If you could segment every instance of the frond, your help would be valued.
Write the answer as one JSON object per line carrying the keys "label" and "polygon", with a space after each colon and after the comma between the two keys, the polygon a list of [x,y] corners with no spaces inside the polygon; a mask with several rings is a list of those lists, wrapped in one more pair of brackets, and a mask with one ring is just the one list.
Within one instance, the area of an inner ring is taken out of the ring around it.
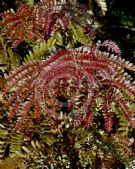
{"label": "frond", "polygon": [[72,48],[76,45],[74,44],[81,43],[81,45],[85,45],[89,43],[90,39],[88,35],[84,33],[86,32],[85,28],[84,28],[78,24],[72,23],[71,23],[68,29],[68,33],[65,35],[67,35],[66,38],[66,44],[68,48]]}
{"label": "frond", "polygon": [[[0,24],[1,28],[2,26],[6,26],[3,34],[8,37],[9,41],[10,42],[11,42],[13,47],[16,48],[18,45],[19,44],[25,40],[33,41],[36,39],[45,40],[50,36],[57,30],[59,29],[59,28],[58,24],[63,31],[68,25],[69,20],[67,16],[58,16],[60,15],[60,11],[55,11],[57,10],[53,7],[57,6],[59,4],[54,4],[54,6],[52,6],[52,3],[47,2],[46,7],[48,6],[48,8],[45,8],[44,3],[43,4],[41,3],[38,5],[32,6],[27,4],[23,5],[20,6],[16,13],[11,11],[7,12],[1,14],[1,16],[3,19],[3,20]],[[56,16],[53,15],[55,14]]]}
{"label": "frond", "polygon": [[[105,122],[105,127],[109,132],[112,128],[112,117],[111,113],[109,113],[112,108],[112,102],[117,102],[124,112],[126,118],[133,128],[135,126],[134,122],[133,113],[129,109],[125,101],[120,99],[119,95],[116,94],[116,91],[124,90],[135,99],[135,89],[130,82],[130,78],[123,73],[123,64],[125,67],[125,63],[122,62],[122,64],[117,60],[110,59],[109,54],[96,51],[94,52],[87,48],[79,48],[72,50],[62,50],[44,60],[32,62],[25,64],[16,70],[7,77],[7,85],[3,91],[3,95],[8,93],[12,91],[13,93],[9,94],[9,97],[7,102],[7,106],[9,106],[9,118],[12,119],[16,114],[18,118],[16,126],[16,129],[21,129],[25,128],[25,119],[28,114],[38,122],[40,118],[40,113],[42,109],[45,110],[47,115],[56,120],[58,116],[55,105],[58,101],[55,90],[59,93],[59,97],[67,97],[70,102],[69,108],[70,114],[74,108],[78,111],[75,115],[74,123],[82,124],[87,127],[91,124],[94,115],[96,98],[100,97],[104,100],[105,97],[105,102],[102,103],[103,107]],[[66,92],[68,91],[68,95],[64,95],[60,92],[60,85],[57,89],[55,85],[60,79],[66,78],[67,89],[62,90]],[[83,97],[83,104],[80,104],[79,97],[82,99]],[[79,118],[81,122],[77,121],[79,116],[84,118]],[[72,84],[76,84],[74,89]],[[109,96],[105,95],[110,92]],[[34,113],[34,117],[32,117],[32,113]],[[86,82],[83,80],[85,78]],[[74,91],[70,93],[69,91]]]}
{"label": "frond", "polygon": [[106,48],[107,52],[114,54],[118,56],[122,55],[121,54],[121,51],[118,45],[114,42],[110,40],[106,40],[99,46],[102,47]]}
{"label": "frond", "polygon": [[105,15],[106,10],[107,12],[107,7],[106,0],[95,0],[97,4],[101,9],[102,15]]}
{"label": "frond", "polygon": [[135,119],[133,118],[133,114],[130,109],[126,102],[123,100],[119,100],[121,99],[117,100],[116,101],[117,104],[120,108],[121,106],[122,111],[123,109],[124,115],[127,120],[131,125],[131,126],[135,127]]}
{"label": "frond", "polygon": [[5,151],[8,144],[8,140],[9,134],[6,128],[1,124],[0,125],[0,159],[4,158]]}
{"label": "frond", "polygon": [[[119,56],[120,53],[115,55],[116,54],[110,54],[110,52],[108,52],[104,56],[104,53],[106,53],[106,52],[99,52],[100,51],[96,51],[99,53],[100,56],[101,54],[102,53],[103,58],[104,57],[107,57],[108,58],[109,56],[109,59],[115,66],[116,64],[117,70],[118,68],[121,74],[122,72],[126,79],[127,79],[131,80],[130,75],[127,74],[129,73],[126,73],[125,69],[133,71],[135,71],[135,65],[132,64],[134,63],[129,63],[131,62],[127,61]],[[114,50],[112,48],[109,49]]]}
{"label": "frond", "polygon": [[0,36],[0,64],[3,65],[3,71],[7,71],[10,72],[8,71],[13,70],[19,66],[20,66],[20,57],[17,53],[13,52],[11,48],[9,47],[8,46],[4,41],[4,40],[2,36]]}
{"label": "frond", "polygon": [[[4,20],[0,23],[1,28],[2,27],[7,25],[6,29],[5,29],[3,34],[7,36],[9,40],[9,42],[11,42],[13,43],[13,47],[15,47],[24,40],[27,36],[28,35],[32,41],[33,40],[34,40],[36,35],[32,34],[33,32],[32,33],[28,31],[28,27],[33,27],[33,25],[29,26],[29,22],[27,22],[27,17],[31,18],[33,13],[33,7],[26,5],[21,5],[16,13],[12,11],[4,12],[6,13],[1,14],[1,16]],[[15,31],[12,31],[13,30]]]}
{"label": "frond", "polygon": [[114,113],[115,112],[116,115],[119,120],[119,125],[120,127],[118,129],[118,133],[120,133],[123,137],[127,136],[130,130],[130,125],[128,121],[126,120],[124,115],[122,111],[118,106],[114,105],[113,105],[112,109]]}
{"label": "frond", "polygon": [[17,152],[21,152],[22,142],[23,144],[23,135],[21,133],[17,133],[15,132],[11,134],[10,143],[9,141],[10,147],[10,155],[13,154],[15,154]]}
{"label": "frond", "polygon": [[41,42],[39,46],[37,45],[33,47],[33,51],[29,51],[29,55],[28,53],[24,59],[25,62],[28,62],[36,60],[44,59],[46,53],[47,54],[52,51],[50,50],[54,48],[54,45],[56,41],[55,37],[52,37],[48,39],[47,42],[43,41],[45,42]]}
{"label": "frond", "polygon": [[[15,48],[22,42],[27,40],[28,42],[32,42],[36,40],[37,39],[41,41],[41,42],[45,40],[46,40],[57,32],[64,33],[68,28],[71,22],[79,24],[81,24],[84,29],[88,28],[87,29],[86,31],[91,39],[92,36],[93,38],[93,33],[92,29],[91,24],[85,23],[84,20],[90,20],[89,17],[90,18],[88,14],[85,9],[84,9],[80,6],[70,1],[69,2],[63,1],[58,2],[54,0],[50,1],[52,2],[45,0],[47,1],[42,1],[36,5],[34,6],[27,4],[23,4],[18,8],[16,12],[12,11],[8,11],[0,14],[3,20],[0,24],[0,25],[3,29],[3,36],[4,36],[10,40],[8,41],[12,43],[12,47]],[[79,31],[79,32],[81,36],[81,28],[78,29],[78,26],[76,26],[76,30]],[[87,18],[84,18],[84,13],[86,17],[87,15]],[[76,13],[77,11],[77,15],[73,15]],[[81,39],[84,41],[84,38]]]}

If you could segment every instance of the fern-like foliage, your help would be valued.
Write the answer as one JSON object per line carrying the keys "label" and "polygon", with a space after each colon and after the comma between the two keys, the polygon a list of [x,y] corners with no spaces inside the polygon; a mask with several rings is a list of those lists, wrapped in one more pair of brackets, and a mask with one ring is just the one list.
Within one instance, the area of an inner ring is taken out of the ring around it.
{"label": "fern-like foliage", "polygon": [[54,46],[57,41],[56,37],[55,39],[56,36],[52,36],[54,37],[49,38],[46,43],[45,41],[40,43],[39,45],[35,45],[33,48],[33,51],[29,51],[29,55],[28,53],[24,59],[25,62],[29,62],[35,60],[43,59],[45,58],[45,54],[46,55],[49,53],[51,53],[51,49],[53,50],[55,47]]}
{"label": "fern-like foliage", "polygon": [[105,15],[106,11],[107,11],[107,7],[106,0],[95,0],[97,4],[101,10],[101,14],[104,15]]}
{"label": "fern-like foliage", "polygon": [[[92,43],[91,40],[87,34],[85,34],[85,29],[79,25],[74,23],[71,23],[66,33],[64,34],[63,34],[59,32],[55,33],[52,37],[48,38],[47,41],[42,42],[38,43],[35,44],[37,45],[33,45],[32,51],[28,51],[30,52],[24,58],[25,63],[31,61],[35,60],[44,59],[49,55],[52,53],[56,52],[60,47],[63,48],[73,48],[79,45],[86,45]],[[91,34],[92,36],[92,31]]]}
{"label": "fern-like foliage", "polygon": [[[129,103],[120,95],[121,90],[125,90],[134,100],[135,96],[135,89],[130,76],[123,73],[125,68],[131,70],[135,70],[135,66],[123,60],[118,56],[110,55],[104,52],[100,52],[95,49],[94,51],[89,48],[79,48],[72,50],[61,50],[55,54],[49,57],[45,60],[39,61],[34,61],[24,65],[20,67],[10,74],[7,78],[7,84],[3,91],[4,96],[10,92],[12,92],[8,97],[6,104],[9,108],[9,113],[8,115],[10,120],[15,116],[17,116],[17,120],[16,129],[24,129],[27,117],[28,116],[34,119],[38,122],[40,121],[40,113],[43,109],[48,117],[49,116],[55,120],[58,120],[57,106],[59,103],[59,98],[63,97],[67,99],[69,104],[68,105],[69,113],[74,116],[74,127],[82,124],[87,127],[91,124],[94,115],[96,102],[97,98],[101,98],[102,110],[104,117],[106,131],[110,131],[112,128],[112,103],[121,108],[123,112],[125,117],[132,127],[135,127],[135,120],[132,112],[130,109]],[[59,86],[63,88],[56,87],[57,82],[59,82],[64,78],[65,87]],[[75,110],[76,108],[76,113],[71,113]],[[63,90],[63,93],[59,92]],[[83,103],[81,101],[83,97]],[[81,102],[82,104],[77,104]]]}
{"label": "fern-like foliage", "polygon": [[[4,159],[9,156],[11,157],[11,156],[21,152],[22,145],[24,137],[23,137],[22,133],[16,133],[14,129],[13,130],[14,126],[14,125],[10,123],[8,123],[8,126],[5,121],[3,122],[0,121],[0,160]],[[1,123],[5,123],[4,125]]]}
{"label": "fern-like foliage", "polygon": [[[3,21],[1,24],[1,26],[8,26],[5,28],[4,35],[5,35],[9,38],[9,42],[13,42],[12,46],[15,48],[18,44],[28,39],[28,40],[32,41],[38,38],[38,39],[42,40],[47,38],[48,36],[52,35],[54,31],[57,31],[54,29],[59,29],[59,27],[58,25],[62,25],[62,29],[66,29],[64,28],[68,25],[69,21],[68,17],[64,16],[56,16],[61,14],[61,8],[60,4],[58,7],[58,3],[55,7],[55,1],[50,2],[45,1],[37,5],[33,6],[26,4],[24,6],[24,4],[20,6],[16,13],[13,11],[6,12],[2,14],[1,15],[4,20]],[[57,24],[57,28],[55,25]],[[59,10],[58,8],[59,6]]]}
{"label": "fern-like foliage", "polygon": [[15,132],[11,134],[10,143],[10,153],[20,152],[21,150],[23,139],[23,137],[21,133],[17,133]]}
{"label": "fern-like foliage", "polygon": [[8,132],[2,124],[0,126],[0,140],[1,138],[0,145],[0,158],[1,160],[4,156],[5,152],[8,142]]}
{"label": "fern-like foliage", "polygon": [[5,43],[4,39],[1,35],[0,38],[0,66],[1,64],[0,69],[4,72],[10,72],[8,71],[13,70],[19,66],[20,66],[20,57],[17,53],[12,51],[12,49],[6,44],[8,43]]}
{"label": "fern-like foliage", "polygon": [[[76,6],[75,3],[63,1],[58,2],[55,0],[45,0],[43,1],[42,1],[38,4],[34,6],[27,4],[23,4],[18,8],[16,12],[12,10],[2,13],[0,15],[3,19],[1,23],[0,22],[0,27],[3,27],[3,35],[8,38],[10,43],[12,43],[12,47],[16,48],[19,44],[25,40],[29,40],[31,42],[37,39],[44,40],[46,40],[56,32],[60,32],[59,31],[63,33],[67,29],[70,24],[71,20],[74,21],[74,20],[79,22],[81,21],[81,23],[85,28],[88,27],[88,24],[84,24],[84,18],[81,16],[83,16],[85,11],[83,13],[82,10],[84,8],[78,9],[82,6]],[[78,15],[77,16],[73,16],[76,11]],[[79,18],[78,14],[79,16],[80,14],[81,18]],[[70,7],[70,10],[67,8]],[[79,11],[81,11],[80,13],[79,15]],[[85,20],[87,20],[88,16],[87,18]]]}
{"label": "fern-like foliage", "polygon": [[113,54],[121,56],[119,55],[121,55],[121,51],[118,45],[114,42],[110,40],[109,42],[109,40],[105,40],[100,46],[100,48],[106,48],[106,49],[109,53],[113,53]]}
{"label": "fern-like foliage", "polygon": [[[134,165],[130,165],[129,163],[132,158],[133,161],[134,157],[134,153],[132,153],[132,151],[131,144],[129,140],[118,135],[113,136],[113,134],[109,139],[107,136],[103,131],[94,129],[90,130],[92,132],[87,132],[89,131],[82,129],[84,128],[80,128],[76,129],[77,140],[75,146],[75,147],[80,149],[80,155],[81,161],[85,161],[85,165],[89,163],[91,167],[89,168],[103,168],[103,167],[107,169],[112,168],[112,169],[117,168],[117,160],[119,160],[125,164],[129,167],[134,167]],[[86,139],[81,139],[84,138]]]}
{"label": "fern-like foliage", "polygon": [[[69,28],[65,36],[64,38],[63,36],[64,45],[68,46],[66,47],[68,48],[72,48],[76,47],[79,42],[81,45],[85,45],[89,44],[92,38],[94,38],[93,34],[92,30],[93,31],[92,29],[88,31],[88,30],[85,28],[84,28],[78,24],[74,23],[70,24]],[[85,34],[85,31],[87,31],[89,32],[89,34]],[[91,38],[89,37],[90,35],[91,37]]]}

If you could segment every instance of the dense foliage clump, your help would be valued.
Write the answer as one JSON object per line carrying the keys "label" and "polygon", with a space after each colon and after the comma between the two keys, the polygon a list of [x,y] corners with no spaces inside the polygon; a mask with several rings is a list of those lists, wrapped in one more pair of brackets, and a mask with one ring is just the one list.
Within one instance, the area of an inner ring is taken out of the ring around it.
{"label": "dense foliage clump", "polygon": [[[115,169],[122,165],[134,168],[134,140],[135,118],[134,110],[135,108],[135,81],[132,75],[135,70],[135,65],[122,58],[123,53],[117,43],[109,39],[105,39],[102,43],[100,42],[95,43],[95,34],[99,37],[98,30],[94,35],[94,27],[99,21],[93,18],[94,13],[102,17],[106,16],[108,11],[106,0],[89,1],[87,7],[79,1],[61,0],[43,0],[38,2],[32,1],[16,1],[14,4],[16,8],[0,13],[1,18],[0,25],[0,64],[1,68],[0,87],[0,155],[1,160],[0,169],[4,166],[8,168],[10,163],[12,168],[18,167],[31,169],[36,168],[59,168],[63,169],[67,168],[90,169],[98,168]],[[94,5],[101,9],[98,14],[94,9]],[[6,1],[1,4],[7,8]]]}

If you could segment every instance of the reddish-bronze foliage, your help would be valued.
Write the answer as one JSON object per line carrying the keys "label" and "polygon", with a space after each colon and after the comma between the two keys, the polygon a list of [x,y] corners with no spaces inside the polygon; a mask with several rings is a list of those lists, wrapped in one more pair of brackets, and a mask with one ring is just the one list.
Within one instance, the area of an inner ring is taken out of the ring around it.
{"label": "reddish-bronze foliage", "polygon": [[1,22],[0,26],[6,26],[3,35],[5,35],[9,40],[14,48],[18,46],[23,41],[28,39],[28,40],[32,41],[36,39],[45,40],[55,32],[59,30],[63,31],[67,28],[69,24],[70,18],[67,14],[62,12],[63,8],[63,4],[54,3],[55,1],[53,0],[51,1],[44,1],[34,6],[33,6],[26,4],[22,4],[17,10],[17,12],[10,11],[2,13],[0,15],[3,19],[3,22]]}
{"label": "reddish-bronze foliage", "polygon": [[[68,100],[68,106],[69,114],[67,114],[73,118],[73,126],[83,125],[88,128],[92,123],[93,119],[96,105],[96,100],[100,98],[102,106],[102,110],[104,118],[105,124],[105,128],[108,132],[112,130],[112,103],[117,105],[124,111],[125,117],[131,125],[133,127],[135,127],[135,120],[128,104],[128,101],[124,99],[120,93],[123,89],[131,96],[134,101],[135,97],[135,88],[132,81],[132,78],[128,75],[124,73],[124,69],[135,70],[135,66],[121,59],[119,56],[109,55],[109,53],[101,52],[97,50],[94,51],[89,48],[79,48],[72,50],[62,50],[44,60],[32,62],[27,64],[25,64],[14,71],[7,77],[7,84],[3,91],[3,95],[7,94],[9,93],[8,99],[6,103],[9,108],[9,119],[11,119],[15,116],[17,116],[17,123],[16,128],[21,129],[25,124],[25,118],[28,114],[39,123],[41,110],[45,111],[47,116],[49,116],[55,120],[58,120],[57,103],[59,103],[58,97],[65,98]],[[74,114],[74,109],[76,111]]]}
{"label": "reddish-bronze foliage", "polygon": [[3,35],[12,43],[12,47],[15,48],[22,42],[26,40],[32,41],[37,39],[42,40],[40,41],[46,40],[55,33],[57,32],[61,32],[61,33],[65,32],[68,28],[71,20],[74,22],[75,21],[83,26],[90,38],[93,38],[93,30],[89,24],[84,22],[84,17],[83,19],[84,12],[86,13],[84,8],[76,4],[76,5],[70,1],[69,2],[65,1],[61,1],[59,2],[55,0],[44,0],[34,6],[29,5],[27,4],[23,4],[18,8],[16,12],[10,11],[5,12],[0,14],[3,20],[0,24],[0,27],[4,27],[3,31]]}
{"label": "reddish-bronze foliage", "polygon": [[101,45],[100,47],[105,47],[107,51],[116,55],[120,55],[119,56],[121,55],[121,51],[118,45],[114,42],[110,40],[105,40]]}

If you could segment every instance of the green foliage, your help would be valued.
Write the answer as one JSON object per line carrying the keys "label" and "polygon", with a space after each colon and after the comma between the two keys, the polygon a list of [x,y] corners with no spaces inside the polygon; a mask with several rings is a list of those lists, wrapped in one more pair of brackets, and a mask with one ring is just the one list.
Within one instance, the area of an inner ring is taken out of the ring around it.
{"label": "green foliage", "polygon": [[121,135],[124,136],[128,136],[129,130],[130,130],[130,126],[128,122],[126,120],[123,114],[122,113],[121,109],[117,107],[114,107],[113,111],[115,112],[117,117],[119,120],[119,124],[118,133],[119,131]]}
{"label": "green foliage", "polygon": [[6,155],[7,156],[11,156],[17,153],[17,152],[21,152],[22,145],[23,141],[23,137],[21,133],[11,132],[12,128],[13,125],[9,123],[10,124],[6,125],[8,127],[4,127],[1,123],[0,130],[0,159],[4,159]]}
{"label": "green foliage", "polygon": [[106,0],[95,0],[99,8],[100,6],[101,10],[100,13],[101,11],[101,15],[105,15],[106,10],[107,12],[107,7]]}
{"label": "green foliage", "polygon": [[8,72],[17,68],[20,64],[20,57],[17,53],[12,51],[12,50],[5,42],[2,36],[0,36],[0,65],[3,65],[1,69],[4,71],[8,71]]}
{"label": "green foliage", "polygon": [[33,51],[31,52],[30,50],[29,52],[24,59],[25,62],[31,62],[29,61],[44,59],[52,50],[53,49],[55,48],[55,44],[57,39],[54,37],[56,36],[49,38],[46,43],[45,41],[40,43],[38,44],[40,45],[37,45],[33,46]]}
{"label": "green foliage", "polygon": [[25,62],[29,62],[35,60],[39,60],[44,59],[50,54],[57,50],[58,47],[62,47],[65,46],[65,48],[73,48],[78,46],[78,44],[82,46],[82,45],[86,45],[92,43],[89,38],[87,34],[84,33],[84,29],[80,26],[77,24],[70,24],[68,31],[64,34],[63,35],[59,33],[59,32],[55,34],[50,38],[46,41],[42,42],[35,42],[37,43],[36,45],[32,45],[32,50],[34,51],[29,51],[29,52],[24,59]]}
{"label": "green foliage", "polygon": [[76,46],[80,43],[82,45],[86,45],[90,43],[90,40],[87,34],[84,34],[84,28],[83,28],[79,25],[74,23],[72,24],[71,24],[64,40],[65,45],[66,43],[67,48],[71,48],[78,47]]}
{"label": "green foliage", "polygon": [[10,143],[9,141],[10,147],[10,153],[14,153],[22,151],[21,150],[23,139],[23,137],[21,133],[17,133],[15,132],[11,134]]}
{"label": "green foliage", "polygon": [[0,159],[4,157],[4,152],[5,154],[6,147],[8,143],[8,132],[6,128],[1,124],[0,127]]}
{"label": "green foliage", "polygon": [[34,0],[26,0],[26,3],[32,5],[34,5]]}
{"label": "green foliage", "polygon": [[[117,128],[117,132],[123,136],[128,137],[129,133],[130,133],[134,130],[130,127],[130,125],[127,121],[125,117],[122,112],[122,109],[116,105],[114,103],[113,107],[113,111],[115,112],[119,122],[116,128]],[[132,104],[132,99],[130,95],[128,94],[123,90],[122,92],[121,90],[121,96],[125,98],[128,102],[131,102],[130,107],[130,108],[133,113],[134,114],[135,114],[134,112],[135,108],[134,110],[135,106],[134,108],[135,104],[133,102]]]}

